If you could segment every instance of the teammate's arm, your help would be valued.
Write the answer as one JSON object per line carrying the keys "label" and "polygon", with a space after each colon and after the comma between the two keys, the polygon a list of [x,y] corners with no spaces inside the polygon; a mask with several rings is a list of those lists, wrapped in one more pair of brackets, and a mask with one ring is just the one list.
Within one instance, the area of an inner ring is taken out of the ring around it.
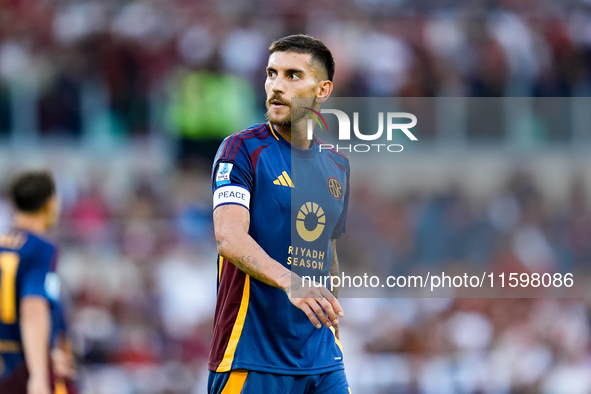
{"label": "teammate's arm", "polygon": [[[343,312],[339,303],[325,287],[300,289],[301,283],[300,278],[268,255],[248,233],[250,222],[250,213],[248,209],[242,206],[234,204],[227,204],[216,207],[214,211],[214,227],[218,253],[231,262],[248,275],[267,284],[284,290],[293,304],[304,312],[310,320],[317,328],[321,327],[321,322],[329,327],[338,323],[338,316],[343,316]],[[291,298],[296,289],[300,298]]]}
{"label": "teammate's arm", "polygon": [[27,367],[29,372],[29,376],[27,394],[50,394],[49,379],[48,373],[49,369],[48,365],[49,359],[48,355],[50,326],[49,307],[48,301],[45,298],[37,296],[27,296],[22,299],[20,303],[20,319],[23,348]]}
{"label": "teammate's arm", "polygon": [[37,247],[35,253],[22,261],[22,281],[18,295],[20,311],[20,326],[24,356],[29,373],[27,386],[28,394],[50,394],[49,369],[49,349],[51,322],[49,298],[46,286],[48,273],[55,257],[55,249],[49,245]]}

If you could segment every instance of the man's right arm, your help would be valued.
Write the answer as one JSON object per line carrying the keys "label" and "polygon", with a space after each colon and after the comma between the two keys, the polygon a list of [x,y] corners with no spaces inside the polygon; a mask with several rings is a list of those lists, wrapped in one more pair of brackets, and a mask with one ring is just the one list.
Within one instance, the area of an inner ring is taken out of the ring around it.
{"label": "man's right arm", "polygon": [[214,211],[214,227],[218,253],[231,262],[241,270],[252,277],[267,284],[284,290],[293,304],[304,312],[310,320],[317,328],[321,328],[321,322],[329,327],[338,323],[338,316],[343,317],[343,311],[338,301],[325,287],[298,289],[298,298],[292,298],[296,286],[302,285],[299,277],[292,278],[293,273],[288,269],[268,255],[248,233],[250,225],[250,211],[241,205],[231,204],[217,206]]}

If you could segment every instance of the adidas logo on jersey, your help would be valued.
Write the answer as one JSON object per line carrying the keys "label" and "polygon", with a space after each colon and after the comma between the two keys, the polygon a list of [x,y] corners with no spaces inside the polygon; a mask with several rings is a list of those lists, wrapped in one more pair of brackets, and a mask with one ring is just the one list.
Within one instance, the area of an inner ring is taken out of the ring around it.
{"label": "adidas logo on jersey", "polygon": [[290,188],[295,188],[295,187],[291,179],[286,171],[283,171],[281,175],[275,180],[274,179],[273,184],[283,186],[292,187]]}

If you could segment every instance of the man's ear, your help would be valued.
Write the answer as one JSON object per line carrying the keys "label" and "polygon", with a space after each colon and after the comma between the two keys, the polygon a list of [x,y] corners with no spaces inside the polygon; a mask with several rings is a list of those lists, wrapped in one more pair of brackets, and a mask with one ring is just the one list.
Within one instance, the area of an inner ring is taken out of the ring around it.
{"label": "man's ear", "polygon": [[333,89],[333,85],[331,81],[329,80],[323,80],[325,81],[321,81],[318,88],[318,92],[316,98],[316,102],[321,103],[325,102],[329,97]]}
{"label": "man's ear", "polygon": [[59,204],[57,196],[55,194],[50,197],[44,206],[42,207],[41,212],[47,219],[49,225],[53,224],[56,221],[59,210]]}
{"label": "man's ear", "polygon": [[52,205],[54,205],[54,198],[52,195],[41,208],[39,211],[39,213],[45,215],[52,210]]}

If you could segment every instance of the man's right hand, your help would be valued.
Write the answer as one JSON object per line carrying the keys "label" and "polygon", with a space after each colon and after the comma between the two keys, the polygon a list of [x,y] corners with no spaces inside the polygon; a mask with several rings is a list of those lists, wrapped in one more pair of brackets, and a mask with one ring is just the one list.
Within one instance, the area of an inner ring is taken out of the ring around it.
{"label": "man's right hand", "polygon": [[302,310],[317,329],[321,328],[323,324],[328,327],[338,324],[338,317],[343,317],[344,313],[340,304],[336,298],[326,287],[318,285],[319,287],[312,286],[310,287],[301,287],[301,278],[297,277],[291,279],[292,282],[285,290],[292,304]]}

